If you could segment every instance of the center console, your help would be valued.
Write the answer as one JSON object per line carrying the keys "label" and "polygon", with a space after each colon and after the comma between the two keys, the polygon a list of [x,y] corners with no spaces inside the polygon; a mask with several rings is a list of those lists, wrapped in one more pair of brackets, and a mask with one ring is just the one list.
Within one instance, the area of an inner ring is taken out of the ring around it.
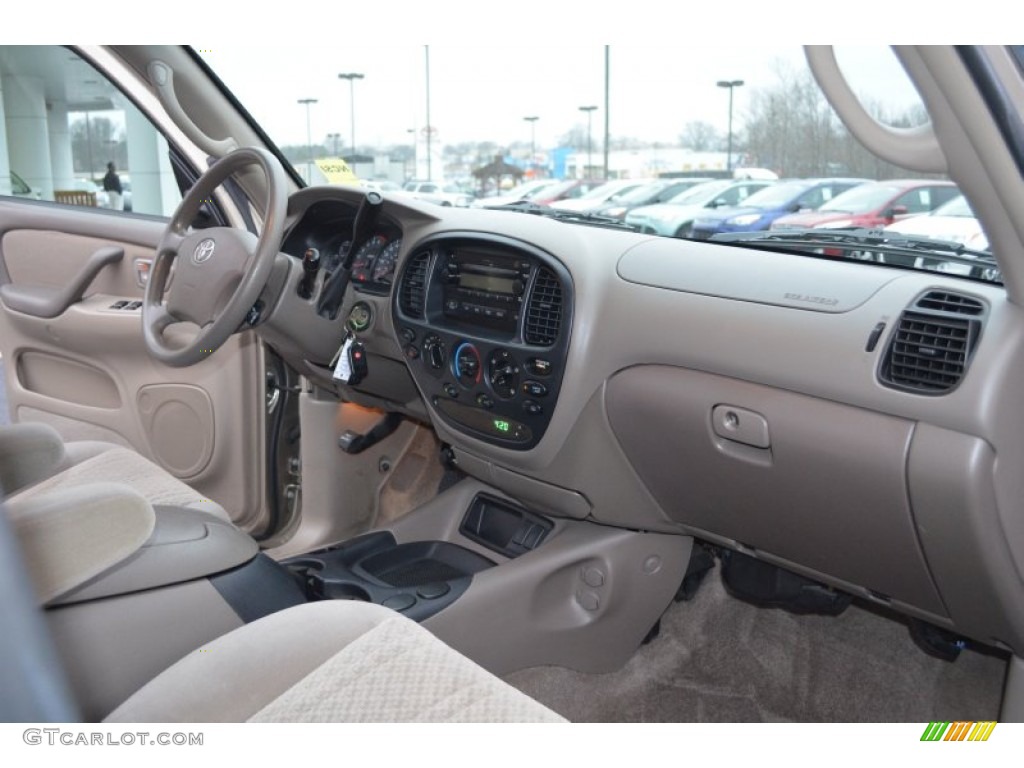
{"label": "center console", "polygon": [[571,278],[563,265],[541,250],[501,237],[466,233],[430,238],[414,248],[402,271],[393,307],[395,324],[410,371],[425,398],[449,426],[502,447],[525,450],[538,444],[550,421],[560,389],[569,342],[573,306]]}
{"label": "center console", "polygon": [[475,575],[536,549],[543,543],[554,527],[551,521],[505,500],[486,493],[477,493],[469,503],[458,529],[458,536],[482,547],[487,554],[450,541],[421,539],[399,543],[390,531],[378,530],[323,549],[287,559],[281,562],[300,582],[308,600],[347,599],[374,602],[396,610],[417,621],[428,619],[453,603],[469,589]]}

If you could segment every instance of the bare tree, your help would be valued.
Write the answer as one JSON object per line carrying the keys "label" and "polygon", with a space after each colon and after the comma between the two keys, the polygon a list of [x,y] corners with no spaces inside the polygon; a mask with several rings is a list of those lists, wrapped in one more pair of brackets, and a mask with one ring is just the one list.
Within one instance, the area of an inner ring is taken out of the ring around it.
{"label": "bare tree", "polygon": [[709,151],[718,149],[722,142],[722,138],[718,131],[710,123],[703,121],[690,121],[684,127],[679,137],[681,146],[697,152]]}
{"label": "bare tree", "polygon": [[[558,146],[570,147],[578,151],[586,151],[588,142],[588,131],[585,123],[575,125],[558,139]],[[601,131],[592,126],[590,137],[592,151],[596,152],[602,147],[601,138]]]}
{"label": "bare tree", "polygon": [[[796,72],[782,64],[776,64],[777,85],[769,88],[754,91],[746,114],[744,147],[751,163],[773,169],[781,175],[803,177],[845,175],[878,179],[925,176],[884,161],[867,150],[849,133],[827,101],[809,71]],[[870,113],[882,122],[901,127],[919,124],[925,120],[923,109],[914,109],[897,112],[876,103],[868,103],[866,107]]]}

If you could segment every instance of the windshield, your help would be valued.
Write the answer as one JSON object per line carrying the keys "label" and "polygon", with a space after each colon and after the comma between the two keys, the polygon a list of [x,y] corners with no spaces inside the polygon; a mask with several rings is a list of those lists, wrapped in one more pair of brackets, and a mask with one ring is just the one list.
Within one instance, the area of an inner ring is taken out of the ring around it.
{"label": "windshield", "polygon": [[812,182],[796,181],[794,182],[784,182],[767,187],[753,194],[743,202],[743,206],[764,209],[776,208],[788,204],[812,186]]}
{"label": "windshield", "polygon": [[[874,181],[836,195],[817,209],[824,213],[859,214],[901,204],[899,180],[925,176],[872,155],[842,124],[811,75],[804,51],[797,45],[731,44],[601,45],[547,43],[478,45],[316,45],[274,48],[216,46],[196,52],[245,106],[306,184],[352,183],[360,179],[433,182],[438,193],[460,191],[466,204],[487,205],[487,198],[529,194],[538,201],[574,200],[578,211],[607,200],[621,208],[641,209],[655,199],[651,178],[663,183],[689,176],[715,179],[686,188],[666,202],[674,206],[740,205],[762,209],[785,208],[822,179],[853,178]],[[870,112],[896,128],[919,126],[928,118],[919,96],[890,49],[878,46],[839,46],[836,57]],[[667,237],[695,237],[689,225],[666,221],[663,226],[647,221],[645,233]],[[929,204],[907,204],[908,213],[927,212]],[[604,187],[605,182],[640,184],[634,189]],[[947,215],[970,215],[951,205]],[[740,187],[750,178],[772,181]],[[805,206],[829,197],[826,191]],[[331,173],[342,166],[349,174]]]}
{"label": "windshield", "polygon": [[874,185],[868,184],[847,191],[837,196],[827,203],[821,206],[818,210],[822,212],[863,213],[875,210],[884,205],[901,191],[899,187],[884,185]]}
{"label": "windshield", "polygon": [[652,182],[628,191],[615,197],[615,201],[622,204],[631,204],[643,202],[654,197],[660,192],[669,186],[670,182]]}
{"label": "windshield", "polygon": [[622,185],[616,184],[612,185],[601,185],[580,196],[579,200],[601,200],[610,198],[615,196],[619,191],[623,189]]}
{"label": "windshield", "polygon": [[701,205],[713,200],[723,191],[732,186],[733,182],[729,181],[719,181],[701,184],[684,191],[667,201],[668,204],[679,205]]}

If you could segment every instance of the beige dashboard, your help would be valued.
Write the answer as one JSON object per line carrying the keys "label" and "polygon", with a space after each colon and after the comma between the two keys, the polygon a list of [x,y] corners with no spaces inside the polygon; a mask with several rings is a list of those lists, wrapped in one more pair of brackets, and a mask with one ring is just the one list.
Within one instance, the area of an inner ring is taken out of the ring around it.
{"label": "beige dashboard", "polygon": [[[279,277],[281,295],[264,333],[301,372],[342,397],[428,419],[465,472],[542,512],[636,530],[687,533],[790,567],[862,596],[983,640],[1024,652],[1024,480],[1015,469],[1024,457],[1024,435],[1017,398],[1024,384],[1024,319],[998,286],[925,272],[690,241],[661,239],[500,211],[440,208],[413,201],[387,200],[383,214],[401,230],[402,246],[392,294],[376,296],[350,290],[337,322],[312,316],[292,294],[298,275],[297,259],[289,258]],[[536,445],[508,447],[446,419],[422,384],[424,357],[409,358],[400,315],[391,307],[411,258],[426,242],[455,235],[516,243],[563,271],[572,302],[558,397],[544,403],[550,419]],[[907,312],[926,312],[913,304],[931,296],[949,296],[978,312],[952,321],[966,324],[967,364],[947,391],[916,392],[883,381],[891,343]],[[372,374],[357,388],[332,384],[324,364],[339,345],[348,311],[359,300],[370,306],[375,321],[363,334]],[[293,196],[290,212],[297,227],[312,201],[332,199],[354,211],[362,194],[356,191],[312,188]]]}

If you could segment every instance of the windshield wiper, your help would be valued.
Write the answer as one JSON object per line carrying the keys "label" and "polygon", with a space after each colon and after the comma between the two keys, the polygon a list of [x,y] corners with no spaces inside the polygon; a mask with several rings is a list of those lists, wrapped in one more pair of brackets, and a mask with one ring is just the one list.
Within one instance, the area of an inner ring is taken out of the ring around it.
{"label": "windshield wiper", "polygon": [[497,206],[484,206],[485,209],[492,210],[513,211],[541,216],[567,222],[594,226],[598,226],[629,231],[638,231],[635,226],[614,218],[593,214],[558,209],[524,200]]}
{"label": "windshield wiper", "polygon": [[977,268],[983,267],[976,276],[995,282],[1002,281],[996,260],[989,252],[970,249],[955,241],[941,240],[879,229],[857,228],[817,229],[811,228],[793,228],[753,232],[722,233],[711,236],[710,241],[742,244],[755,242],[770,246],[801,249],[825,247],[853,254],[865,252],[918,257]]}

